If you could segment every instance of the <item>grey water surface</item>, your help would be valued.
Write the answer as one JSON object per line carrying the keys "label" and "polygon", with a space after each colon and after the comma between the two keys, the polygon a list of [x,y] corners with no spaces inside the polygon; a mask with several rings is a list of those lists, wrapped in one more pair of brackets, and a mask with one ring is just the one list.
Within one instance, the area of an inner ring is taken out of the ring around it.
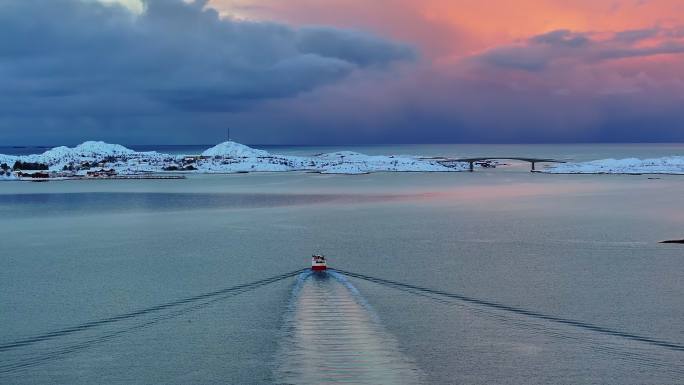
{"label": "grey water surface", "polygon": [[[208,384],[321,383],[537,384],[559,383],[634,384],[682,384],[684,370],[684,247],[658,241],[684,237],[684,178],[675,176],[548,175],[528,173],[528,165],[514,163],[492,170],[448,174],[386,173],[351,176],[296,173],[286,174],[192,175],[184,180],[122,180],[0,183],[0,384]],[[362,152],[468,156],[484,153],[585,158],[682,155],[681,145],[478,146],[419,146],[403,149],[374,147]],[[357,278],[337,272],[323,278],[300,273],[314,251],[327,254],[331,267],[358,274]],[[283,148],[294,153],[320,149]]]}

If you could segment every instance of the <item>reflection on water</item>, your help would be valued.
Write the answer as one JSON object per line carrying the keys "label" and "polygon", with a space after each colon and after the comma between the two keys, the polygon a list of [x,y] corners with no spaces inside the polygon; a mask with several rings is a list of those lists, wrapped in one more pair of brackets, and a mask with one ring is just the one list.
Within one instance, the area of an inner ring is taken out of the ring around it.
{"label": "reflection on water", "polygon": [[91,192],[87,193],[25,194],[3,194],[0,213],[4,218],[15,217],[25,217],[37,214],[44,215],[86,215],[99,213],[172,211],[229,208],[266,208],[328,203],[379,202],[386,200],[401,199],[401,195],[363,194],[350,195],[334,194],[226,193],[124,193]]}
{"label": "reflection on water", "polygon": [[598,186],[584,182],[580,183],[570,181],[562,184],[547,184],[523,182],[508,182],[505,187],[494,185],[463,185],[433,192],[428,192],[407,197],[416,200],[431,201],[464,201],[476,203],[488,203],[493,201],[502,202],[507,202],[512,199],[530,197],[569,195],[576,195],[581,193],[602,191],[610,189],[606,186]]}
{"label": "reflection on water", "polygon": [[399,349],[394,338],[385,331],[376,316],[353,286],[343,277],[335,272],[322,273],[302,273],[294,290],[292,300],[285,318],[281,347],[276,358],[276,377],[280,383],[297,384],[331,384],[342,383],[365,384],[412,384],[421,382],[418,369]]}

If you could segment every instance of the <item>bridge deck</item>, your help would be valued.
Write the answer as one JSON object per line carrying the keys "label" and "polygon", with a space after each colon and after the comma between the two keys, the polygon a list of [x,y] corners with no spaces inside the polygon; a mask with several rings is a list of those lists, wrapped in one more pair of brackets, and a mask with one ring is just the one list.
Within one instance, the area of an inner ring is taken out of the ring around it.
{"label": "bridge deck", "polygon": [[514,160],[538,163],[548,162],[549,163],[565,163],[565,161],[555,159],[547,158],[541,158],[519,157],[475,157],[471,158],[443,158],[444,161],[461,162],[474,162],[490,160]]}
{"label": "bridge deck", "polygon": [[547,158],[541,158],[519,157],[514,157],[482,157],[460,158],[451,158],[441,157],[430,158],[438,161],[439,162],[460,162],[469,163],[469,168],[471,172],[474,171],[474,163],[479,162],[495,160],[513,160],[529,162],[531,165],[531,171],[535,171],[535,163],[566,163],[565,161]]}

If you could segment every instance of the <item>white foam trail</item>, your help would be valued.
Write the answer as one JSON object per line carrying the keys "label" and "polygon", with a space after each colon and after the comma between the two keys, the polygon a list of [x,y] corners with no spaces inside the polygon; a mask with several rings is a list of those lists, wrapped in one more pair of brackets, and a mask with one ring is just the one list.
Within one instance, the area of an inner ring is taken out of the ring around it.
{"label": "white foam trail", "polygon": [[300,275],[293,291],[293,296],[285,318],[280,348],[276,358],[275,376],[278,383],[297,384],[337,384],[342,383],[365,384],[420,384],[423,377],[415,364],[399,349],[396,341],[382,326],[377,317],[352,284],[337,273],[318,274]]}

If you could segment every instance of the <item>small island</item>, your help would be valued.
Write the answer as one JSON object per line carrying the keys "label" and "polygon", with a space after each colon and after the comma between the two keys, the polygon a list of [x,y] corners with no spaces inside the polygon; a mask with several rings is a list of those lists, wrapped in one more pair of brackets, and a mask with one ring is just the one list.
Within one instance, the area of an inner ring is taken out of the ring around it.
{"label": "small island", "polygon": [[657,174],[684,175],[684,156],[668,156],[666,157],[647,159],[630,158],[622,159],[604,159],[585,162],[564,163],[551,166],[541,172],[555,174],[626,174],[630,175]]}

